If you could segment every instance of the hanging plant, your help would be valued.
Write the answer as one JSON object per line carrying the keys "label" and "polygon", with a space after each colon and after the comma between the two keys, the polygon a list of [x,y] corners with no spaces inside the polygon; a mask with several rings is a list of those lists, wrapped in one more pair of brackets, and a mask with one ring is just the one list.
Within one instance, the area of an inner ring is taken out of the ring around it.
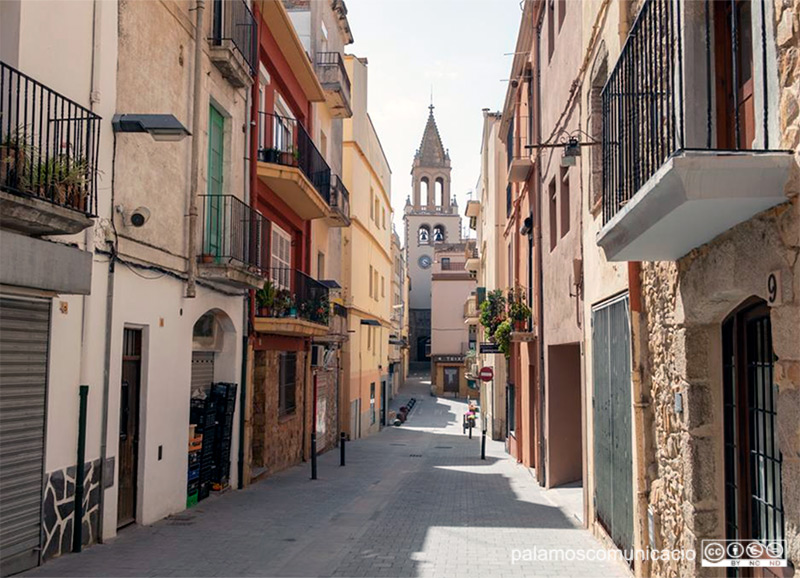
{"label": "hanging plant", "polygon": [[510,304],[509,309],[509,318],[514,322],[522,322],[526,321],[530,318],[531,314],[531,310],[524,302],[520,301],[515,301]]}
{"label": "hanging plant", "polygon": [[488,293],[486,299],[481,305],[480,321],[486,330],[486,334],[492,337],[500,324],[506,320],[506,300],[501,290],[495,290]]}
{"label": "hanging plant", "polygon": [[498,349],[508,358],[510,354],[511,334],[513,329],[511,320],[508,319],[499,324],[491,339],[498,345]]}

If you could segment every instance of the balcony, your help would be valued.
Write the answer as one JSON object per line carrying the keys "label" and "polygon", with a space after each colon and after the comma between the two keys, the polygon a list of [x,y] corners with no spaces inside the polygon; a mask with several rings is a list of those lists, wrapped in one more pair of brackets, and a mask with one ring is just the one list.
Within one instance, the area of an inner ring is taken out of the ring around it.
{"label": "balcony", "polygon": [[477,296],[473,292],[467,299],[464,304],[464,311],[463,315],[465,325],[477,325],[479,318],[479,310],[477,304]]}
{"label": "balcony", "polygon": [[257,294],[258,307],[254,325],[255,331],[259,333],[301,337],[320,337],[328,334],[330,313],[329,289],[323,284],[300,271],[291,268],[273,267],[265,271],[267,282],[263,290]]}
{"label": "balcony", "polygon": [[324,91],[326,100],[333,118],[352,118],[351,97],[351,86],[341,53],[337,52],[317,52],[316,72]]}
{"label": "balcony", "polygon": [[268,249],[269,221],[259,213],[232,195],[199,195],[202,233],[201,253],[198,257],[198,274],[203,279],[241,289],[259,289],[265,284],[262,272],[268,265]]}
{"label": "balcony", "polygon": [[257,24],[253,14],[244,0],[213,0],[213,8],[212,37],[209,38],[209,54],[210,58],[230,84],[236,87],[251,87],[257,61]]}
{"label": "balcony", "polygon": [[[507,179],[509,183],[520,183],[525,182],[530,178],[533,167],[533,161],[531,155],[531,151],[527,148],[528,140],[518,135],[511,137],[508,142],[510,146]],[[523,117],[522,122],[526,121],[528,117]]]}
{"label": "balcony", "polygon": [[297,120],[269,113],[261,112],[259,116],[258,137],[259,141],[257,174],[260,180],[266,185],[294,211],[302,220],[310,220],[328,217],[332,210],[330,206],[331,180],[331,170],[303,127]]}
{"label": "balcony", "polygon": [[0,227],[32,236],[74,234],[92,226],[92,216],[96,215],[97,161],[101,118],[87,109],[0,61]]}
{"label": "balcony", "polygon": [[349,192],[338,175],[331,175],[330,196],[330,205],[331,211],[326,219],[329,226],[334,227],[345,227],[350,226],[351,222],[350,217],[350,203]]}
{"label": "balcony", "polygon": [[[786,201],[783,191],[792,158],[789,152],[770,149],[770,131],[776,112],[766,102],[763,83],[739,77],[737,69],[746,61],[745,73],[754,76],[758,70],[769,70],[760,49],[765,38],[759,9],[732,17],[724,13],[730,3],[686,3],[675,0],[646,0],[602,93],[603,133],[603,226],[596,239],[610,261],[675,260],[763,210]],[[735,27],[744,23],[759,31],[751,40],[739,42]],[[741,86],[727,95],[724,86]],[[715,43],[706,42],[714,33]]]}
{"label": "balcony", "polygon": [[464,267],[466,271],[478,272],[480,268],[481,262],[478,249],[476,246],[474,241],[467,242],[466,252],[466,261]]}

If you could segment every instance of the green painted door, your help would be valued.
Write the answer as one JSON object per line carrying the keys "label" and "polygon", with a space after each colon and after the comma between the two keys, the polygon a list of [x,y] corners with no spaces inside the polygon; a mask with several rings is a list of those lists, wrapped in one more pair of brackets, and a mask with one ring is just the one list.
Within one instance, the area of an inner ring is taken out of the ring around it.
{"label": "green painted door", "polygon": [[212,255],[218,260],[224,256],[224,244],[223,240],[224,222],[223,171],[223,153],[224,119],[222,114],[211,104],[209,120],[209,144],[207,205],[206,210],[207,214],[205,252]]}

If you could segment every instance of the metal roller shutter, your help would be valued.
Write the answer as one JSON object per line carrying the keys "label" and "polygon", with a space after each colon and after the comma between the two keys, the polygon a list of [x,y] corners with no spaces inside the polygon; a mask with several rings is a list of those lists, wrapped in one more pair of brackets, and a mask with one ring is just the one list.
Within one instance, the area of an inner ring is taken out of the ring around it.
{"label": "metal roller shutter", "polygon": [[214,362],[215,352],[203,352],[195,351],[192,355],[191,386],[193,395],[198,392],[208,393],[210,387],[214,380]]}
{"label": "metal roller shutter", "polygon": [[50,315],[51,302],[0,298],[0,553],[0,574],[4,576],[36,566],[39,562],[43,476],[45,416]]}

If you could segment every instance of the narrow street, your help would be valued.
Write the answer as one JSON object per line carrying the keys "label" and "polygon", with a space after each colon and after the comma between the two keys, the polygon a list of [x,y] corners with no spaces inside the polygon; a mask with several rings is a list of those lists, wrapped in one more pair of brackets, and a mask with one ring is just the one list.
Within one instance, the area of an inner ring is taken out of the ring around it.
{"label": "narrow street", "polygon": [[153,525],[126,529],[111,543],[93,547],[78,555],[65,555],[25,575],[32,576],[490,576],[627,576],[619,562],[512,562],[513,550],[558,548],[599,549],[599,543],[547,497],[527,471],[506,454],[501,444],[487,439],[486,461],[480,460],[480,436],[476,433],[472,440],[461,432],[460,420],[466,405],[461,401],[430,397],[428,383],[413,377],[395,401],[398,406],[412,396],[418,400],[407,423],[347,445],[347,467],[339,467],[339,451],[330,451],[319,459],[319,480],[309,481],[310,464],[295,467],[239,492],[230,492]]}

